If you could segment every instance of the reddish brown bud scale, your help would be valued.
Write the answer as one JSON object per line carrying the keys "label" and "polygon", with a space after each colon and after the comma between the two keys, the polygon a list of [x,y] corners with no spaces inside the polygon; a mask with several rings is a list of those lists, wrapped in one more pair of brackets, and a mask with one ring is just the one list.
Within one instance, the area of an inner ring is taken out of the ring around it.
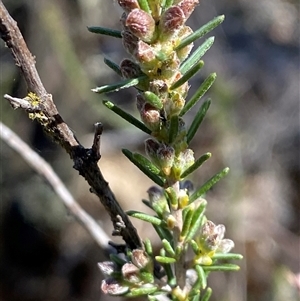
{"label": "reddish brown bud scale", "polygon": [[142,41],[140,41],[137,43],[137,47],[135,52],[134,55],[137,60],[142,63],[145,62],[150,62],[154,60],[155,58],[155,53],[152,47],[150,46],[146,43]]}
{"label": "reddish brown bud scale", "polygon": [[110,278],[102,281],[101,287],[101,291],[102,289],[103,293],[113,295],[121,295],[127,292],[130,289],[126,286],[123,286],[114,279]]}
{"label": "reddish brown bud scale", "polygon": [[135,36],[129,31],[127,30],[123,30],[121,34],[122,34],[122,39],[123,45],[125,49],[129,54],[133,55],[133,54],[136,50],[139,39]]}
{"label": "reddish brown bud scale", "polygon": [[178,3],[178,5],[182,10],[185,16],[185,20],[187,20],[194,10],[196,6],[199,2],[199,0],[182,0],[182,1]]}
{"label": "reddish brown bud scale", "polygon": [[119,5],[120,5],[125,12],[130,12],[132,10],[136,8],[140,8],[137,0],[118,0]]}
{"label": "reddish brown bud scale", "polygon": [[138,65],[129,59],[125,59],[121,62],[120,66],[121,72],[123,77],[126,78],[130,79],[131,78],[135,78],[141,75],[142,73],[140,69],[139,65]]}
{"label": "reddish brown bud scale", "polygon": [[157,131],[160,127],[161,123],[161,119],[160,112],[155,108],[151,105],[147,103],[145,103],[143,108],[140,112],[141,118],[142,120],[148,128],[152,131]]}
{"label": "reddish brown bud scale", "polygon": [[127,263],[122,266],[122,274],[125,280],[126,280],[132,283],[137,283],[141,281],[139,277],[139,268],[133,264],[131,263]]}
{"label": "reddish brown bud scale", "polygon": [[125,26],[137,37],[146,42],[150,42],[152,39],[154,35],[155,31],[155,22],[151,15],[144,11],[140,9],[133,9],[128,15],[126,19]]}
{"label": "reddish brown bud scale", "polygon": [[172,35],[176,31],[184,24],[185,20],[185,15],[181,8],[177,6],[173,6],[166,10],[162,16],[160,24],[161,24],[162,31],[164,35]]}

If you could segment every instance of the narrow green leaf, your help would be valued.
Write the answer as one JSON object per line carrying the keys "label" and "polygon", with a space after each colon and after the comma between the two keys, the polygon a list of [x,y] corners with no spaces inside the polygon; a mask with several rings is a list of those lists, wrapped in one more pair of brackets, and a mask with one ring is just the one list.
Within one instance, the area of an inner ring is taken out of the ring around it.
{"label": "narrow green leaf", "polygon": [[193,301],[199,301],[200,299],[200,291],[199,291],[194,294],[196,295],[191,295],[189,294],[192,299],[190,300]]}
{"label": "narrow green leaf", "polygon": [[181,117],[186,113],[200,100],[203,95],[207,92],[214,82],[217,76],[216,73],[211,73],[200,86],[195,93],[191,98],[189,101],[187,101],[185,105],[179,114]]}
{"label": "narrow green leaf", "polygon": [[220,172],[212,177],[190,196],[190,202],[192,202],[203,195],[214,185],[225,176],[228,174],[230,169],[227,167]]}
{"label": "narrow green leaf", "polygon": [[137,78],[131,79],[122,80],[124,81],[115,84],[107,85],[106,85],[92,89],[93,92],[101,94],[106,93],[118,91],[122,89],[123,89],[138,85],[139,84],[141,80],[145,79],[145,76]]}
{"label": "narrow green leaf", "polygon": [[239,260],[243,259],[243,256],[241,254],[231,253],[215,253],[212,258],[214,260]]}
{"label": "narrow green leaf", "polygon": [[180,258],[181,255],[183,251],[184,250],[182,245],[177,245],[176,249],[175,250],[175,258],[178,258],[176,259]]}
{"label": "narrow green leaf", "polygon": [[204,271],[208,272],[213,271],[237,271],[241,268],[237,265],[233,264],[224,264],[220,265],[216,265],[206,266],[202,266],[204,270]]}
{"label": "narrow green leaf", "polygon": [[173,237],[169,230],[166,229],[161,226],[157,226],[153,224],[152,224],[157,233],[161,240],[166,239],[171,243],[173,242]]}
{"label": "narrow green leaf", "polygon": [[170,87],[170,90],[174,90],[181,86],[182,85],[195,75],[204,65],[204,63],[202,60],[196,63],[182,75],[183,76]]}
{"label": "narrow green leaf", "polygon": [[181,177],[182,179],[184,178],[193,172],[197,169],[206,161],[211,157],[211,153],[207,152],[209,153],[204,154],[198,159],[197,159],[193,165],[192,165],[182,173]]}
{"label": "narrow green leaf", "polygon": [[182,240],[186,237],[189,231],[191,224],[194,212],[194,208],[189,208],[189,209],[185,215],[185,218],[184,218],[182,230],[180,235]]}
{"label": "narrow green leaf", "polygon": [[133,155],[134,159],[142,165],[149,169],[149,171],[153,173],[158,175],[160,173],[160,169],[154,165],[151,161],[144,156],[138,153],[134,153]]}
{"label": "narrow green leaf", "polygon": [[115,63],[107,58],[104,58],[104,63],[114,71],[120,76],[122,77],[122,74],[119,66]]}
{"label": "narrow green leaf", "polygon": [[212,100],[208,99],[202,105],[196,115],[188,131],[187,136],[187,143],[189,144],[196,133],[206,114],[208,110]]}
{"label": "narrow green leaf", "polygon": [[170,121],[169,136],[169,143],[172,144],[176,138],[179,130],[179,120],[177,115],[173,115],[175,116],[172,116]]}
{"label": "narrow green leaf", "polygon": [[148,255],[151,256],[153,255],[153,250],[152,245],[150,239],[146,238],[148,239],[145,239],[144,244],[145,249]]}
{"label": "narrow green leaf", "polygon": [[106,35],[118,38],[122,38],[121,31],[117,30],[112,30],[114,29],[107,28],[96,26],[91,26],[86,28],[93,33],[99,34]]}
{"label": "narrow green leaf", "polygon": [[162,187],[164,186],[164,181],[157,175],[151,172],[148,168],[143,165],[142,165],[135,159],[133,155],[130,151],[126,149],[122,149],[123,154],[135,165],[147,176],[152,180],[158,185]]}
{"label": "narrow green leaf", "polygon": [[[139,5],[141,9],[150,14],[151,14],[151,12],[148,2],[148,0],[138,0]],[[153,0],[149,0],[151,1]]]}
{"label": "narrow green leaf", "polygon": [[194,250],[195,255],[199,255],[200,250],[197,243],[192,239],[190,242],[190,244],[192,248],[193,252]]}
{"label": "narrow green leaf", "polygon": [[152,92],[148,91],[147,91],[145,92],[144,93],[145,99],[146,99],[148,103],[149,103],[153,106],[159,110],[161,110],[163,108],[163,104],[161,100],[157,95]]}
{"label": "narrow green leaf", "polygon": [[142,202],[149,208],[153,210],[153,208],[151,204],[148,200],[142,199]]}
{"label": "narrow green leaf", "polygon": [[155,259],[160,263],[166,264],[170,264],[176,262],[176,259],[174,258],[169,257],[155,256]]}
{"label": "narrow green leaf", "polygon": [[173,5],[174,0],[162,0],[166,3],[165,4],[161,6],[161,7],[166,9]]}
{"label": "narrow green leaf", "polygon": [[146,214],[145,213],[133,210],[130,210],[126,212],[129,216],[145,221],[155,225],[160,226],[162,222],[159,218]]}
{"label": "narrow green leaf", "polygon": [[127,293],[123,296],[128,297],[136,297],[151,294],[157,291],[159,289],[155,286],[151,287],[142,287],[134,289],[132,289]]}
{"label": "narrow green leaf", "polygon": [[186,72],[199,61],[202,57],[209,49],[212,45],[214,41],[214,37],[210,37],[191,54],[187,60],[183,62],[180,68],[181,73],[185,73]]}
{"label": "narrow green leaf", "polygon": [[175,257],[175,252],[169,241],[165,239],[163,239],[162,242],[162,244],[167,253],[169,253],[170,256]]}
{"label": "narrow green leaf", "polygon": [[126,262],[127,261],[123,259],[118,256],[119,255],[114,254],[110,254],[109,256],[111,260],[119,266],[123,266]]}
{"label": "narrow green leaf", "polygon": [[201,289],[205,289],[207,285],[207,277],[205,273],[203,268],[199,265],[195,265],[195,269],[197,273],[198,279],[196,280],[200,282],[200,287]]}
{"label": "narrow green leaf", "polygon": [[224,15],[222,15],[215,17],[215,18],[207,23],[190,35],[183,39],[179,45],[175,48],[175,50],[179,50],[185,47],[193,42],[198,39],[201,38],[209,32],[211,31],[219,25],[224,21],[225,17]]}
{"label": "narrow green leaf", "polygon": [[212,289],[211,288],[207,288],[207,289],[201,300],[202,301],[208,301],[210,298],[212,294]]}
{"label": "narrow green leaf", "polygon": [[198,207],[194,212],[191,223],[190,230],[187,235],[185,240],[186,242],[191,240],[199,229],[200,225],[201,226],[205,210],[207,203],[204,199],[202,202],[203,203],[200,203]]}
{"label": "narrow green leaf", "polygon": [[173,210],[177,210],[178,206],[178,199],[176,191],[171,187],[169,187],[165,189],[165,191],[169,201],[169,206],[170,204]]}
{"label": "narrow green leaf", "polygon": [[106,107],[124,119],[131,124],[135,126],[144,132],[148,134],[151,134],[151,131],[141,122],[130,114],[129,114],[121,109],[121,108],[117,106],[113,103],[107,100],[104,100],[103,103]]}

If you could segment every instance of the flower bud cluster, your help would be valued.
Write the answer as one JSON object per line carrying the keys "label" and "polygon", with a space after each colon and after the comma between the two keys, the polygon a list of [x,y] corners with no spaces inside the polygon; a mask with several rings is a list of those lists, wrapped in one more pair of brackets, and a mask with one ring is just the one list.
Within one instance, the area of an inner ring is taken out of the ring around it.
{"label": "flower bud cluster", "polygon": [[199,250],[199,254],[194,259],[195,264],[212,265],[212,258],[215,253],[228,253],[234,246],[234,242],[229,239],[224,239],[225,231],[225,226],[221,224],[216,226],[212,221],[206,221],[202,226],[199,233],[195,239],[198,245]]}
{"label": "flower bud cluster", "polygon": [[[122,61],[120,68],[122,73],[125,78],[135,78],[142,74],[146,75],[149,81],[147,86],[143,88],[143,93],[137,96],[138,108],[140,112],[141,118],[145,124],[160,141],[167,142],[164,132],[166,132],[167,122],[172,116],[179,114],[185,104],[185,100],[189,87],[186,82],[172,91],[171,86],[180,79],[182,75],[179,69],[181,62],[186,59],[192,48],[193,42],[177,51],[176,48],[184,38],[192,33],[191,28],[185,25],[185,23],[197,4],[199,0],[190,0],[174,1],[174,5],[167,7],[161,7],[161,1],[158,0],[148,1],[149,9],[146,11],[140,7],[138,0],[118,0],[119,4],[123,8],[124,12],[121,19],[123,29],[122,34],[123,46],[132,57],[132,61],[126,60]],[[145,98],[144,94],[148,92],[153,92],[161,101],[162,108],[156,107]],[[143,105],[141,105],[141,99],[143,99]]]}
{"label": "flower bud cluster", "polygon": [[105,278],[102,282],[101,287],[102,291],[107,294],[114,295],[123,295],[128,293],[128,295],[141,292],[151,289],[154,291],[156,290],[156,285],[154,284],[153,269],[153,264],[151,259],[143,250],[135,249],[137,250],[132,250],[130,256],[124,256],[121,259],[121,255],[115,256],[112,261],[107,261],[98,263],[98,265]]}
{"label": "flower bud cluster", "polygon": [[[123,46],[131,58],[123,59],[119,67],[126,84],[137,82],[136,105],[143,123],[142,128],[135,118],[133,123],[152,136],[145,141],[145,150],[148,157],[125,150],[124,154],[160,187],[151,187],[148,191],[148,201],[144,200],[145,204],[155,212],[155,216],[132,210],[127,214],[152,224],[161,239],[162,247],[158,256],[154,256],[145,243],[145,250],[129,250],[129,254],[112,256],[112,261],[99,263],[99,266],[106,278],[102,283],[102,291],[106,294],[132,296],[146,295],[154,300],[159,293],[170,296],[175,300],[192,300],[206,285],[202,277],[207,277],[202,267],[215,264],[214,255],[218,253],[227,253],[234,247],[233,241],[224,238],[225,227],[206,220],[204,215],[207,202],[201,197],[222,177],[218,174],[194,192],[193,183],[184,179],[211,156],[210,152],[195,160],[194,152],[187,147],[207,111],[210,101],[204,103],[188,130],[182,117],[196,102],[192,101],[186,106],[185,101],[189,88],[188,79],[202,66],[194,56],[187,60],[193,46],[192,40],[199,35],[199,31],[187,39],[193,32],[191,28],[185,25],[187,20],[200,0],[117,0],[124,11],[121,20],[122,30],[121,34]],[[188,248],[192,248],[195,254],[191,264],[197,273],[197,278],[192,287],[186,284],[184,272],[185,268],[185,256]],[[203,94],[211,82],[207,81],[197,95]],[[159,266],[159,272],[153,267]],[[224,174],[229,171],[224,169]]]}

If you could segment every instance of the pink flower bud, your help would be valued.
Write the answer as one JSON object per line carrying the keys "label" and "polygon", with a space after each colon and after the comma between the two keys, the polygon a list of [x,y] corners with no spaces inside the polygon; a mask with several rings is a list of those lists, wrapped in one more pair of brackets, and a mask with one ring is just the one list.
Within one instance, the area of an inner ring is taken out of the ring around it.
{"label": "pink flower bud", "polygon": [[145,103],[144,106],[140,112],[141,118],[142,120],[148,128],[152,131],[156,131],[160,129],[161,125],[161,116],[159,110],[158,110],[154,107],[151,105],[147,103]]}
{"label": "pink flower bud", "polygon": [[119,282],[114,279],[110,278],[103,280],[101,286],[101,291],[102,289],[103,293],[113,295],[121,295],[126,293],[129,289],[129,288],[130,287],[121,285]]}
{"label": "pink flower bud", "polygon": [[127,263],[122,266],[122,275],[124,279],[132,283],[137,283],[141,281],[139,275],[139,268],[133,264],[131,263]]}
{"label": "pink flower bud", "polygon": [[155,31],[155,22],[151,15],[144,11],[140,9],[136,8],[131,11],[128,15],[126,19],[125,26],[137,37],[146,42],[150,42],[152,39],[154,35]]}
{"label": "pink flower bud", "polygon": [[131,259],[133,264],[140,269],[144,268],[149,264],[150,260],[150,259],[145,252],[145,251],[138,249],[136,249],[132,251],[132,254]]}
{"label": "pink flower bud", "polygon": [[160,25],[162,33],[163,40],[168,38],[169,36],[173,35],[181,28],[185,21],[185,15],[181,8],[178,6],[171,6],[173,7],[168,8],[163,14],[161,18]]}

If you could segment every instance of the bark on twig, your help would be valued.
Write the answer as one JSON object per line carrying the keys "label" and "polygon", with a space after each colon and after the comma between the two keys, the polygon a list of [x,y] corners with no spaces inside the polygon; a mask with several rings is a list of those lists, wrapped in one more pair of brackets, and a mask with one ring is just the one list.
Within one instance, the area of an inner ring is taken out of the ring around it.
{"label": "bark on twig", "polygon": [[[14,108],[21,107],[30,114],[30,118],[35,119],[41,124],[49,135],[64,148],[74,162],[74,167],[86,180],[89,184],[92,192],[96,194],[109,214],[114,226],[114,233],[121,236],[129,247],[133,249],[138,248],[142,248],[142,244],[136,230],[118,203],[108,184],[105,180],[99,168],[97,163],[100,158],[100,153],[97,149],[98,139],[101,133],[97,132],[94,140],[93,147],[87,149],[82,146],[68,126],[61,117],[52,99],[52,95],[47,92],[42,83],[35,66],[35,62],[34,58],[30,52],[16,23],[8,13],[1,0],[0,1],[0,31],[1,37],[11,51],[17,66],[19,67],[27,85],[29,93],[27,97],[20,99],[5,95],[5,97],[11,104]],[[120,217],[126,227],[120,227]]]}

